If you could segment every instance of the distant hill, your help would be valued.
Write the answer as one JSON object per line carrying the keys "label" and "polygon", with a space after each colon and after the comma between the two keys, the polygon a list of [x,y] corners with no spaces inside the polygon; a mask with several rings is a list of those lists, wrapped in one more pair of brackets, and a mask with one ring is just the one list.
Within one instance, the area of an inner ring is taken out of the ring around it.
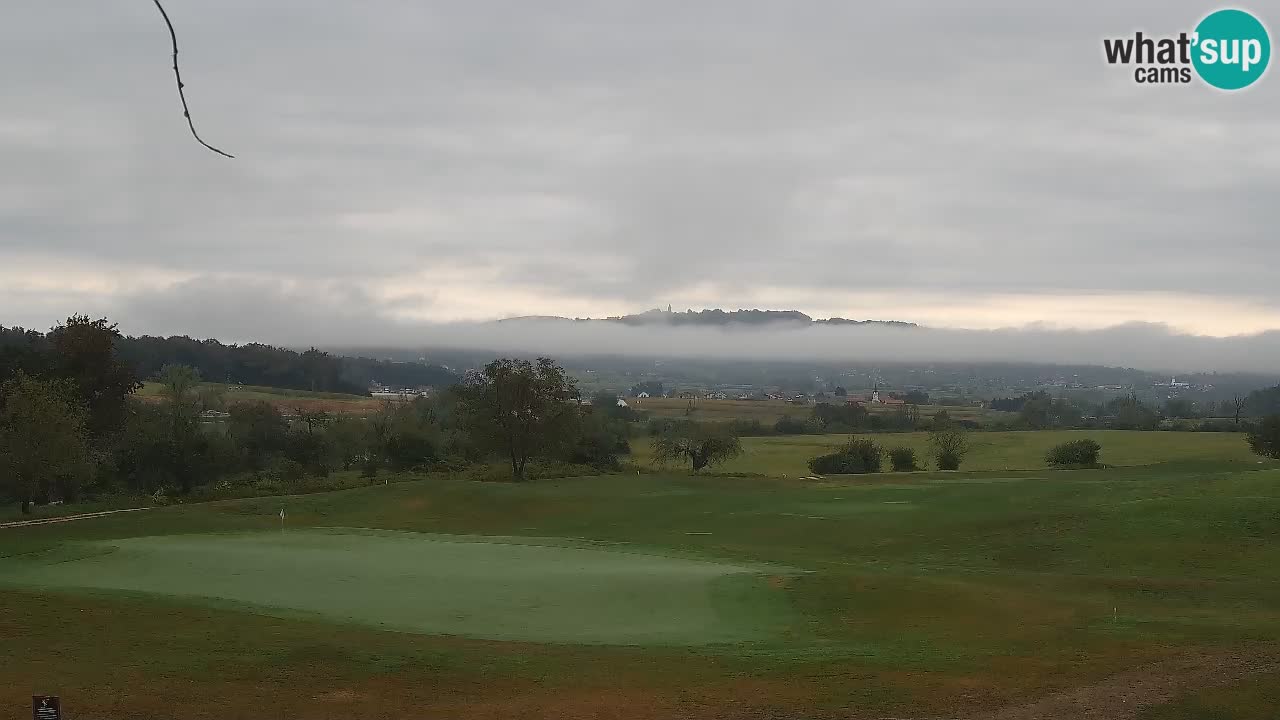
{"label": "distant hill", "polygon": [[675,312],[653,309],[642,313],[602,318],[568,318],[556,316],[523,316],[504,319],[497,322],[573,322],[614,323],[635,326],[667,325],[672,326],[755,326],[780,324],[827,325],[868,325],[909,328],[917,327],[915,323],[896,321],[870,320],[854,320],[837,317],[826,319],[816,319],[802,312],[794,310],[761,310],[755,309],[726,311],[721,309]]}

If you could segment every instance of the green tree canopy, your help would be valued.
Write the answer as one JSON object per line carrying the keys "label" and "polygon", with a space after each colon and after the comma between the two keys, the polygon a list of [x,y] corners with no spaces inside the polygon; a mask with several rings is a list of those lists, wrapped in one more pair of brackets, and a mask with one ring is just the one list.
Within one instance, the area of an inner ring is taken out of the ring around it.
{"label": "green tree canopy", "polygon": [[577,388],[562,367],[546,357],[536,361],[501,359],[492,362],[459,389],[461,403],[472,438],[482,446],[508,457],[514,481],[523,481],[526,477],[526,466],[532,457],[556,455],[565,443],[572,442],[579,414]]}
{"label": "green tree canopy", "polygon": [[66,381],[39,379],[20,373],[0,389],[3,404],[0,408],[0,490],[14,500],[21,502],[24,510],[29,512],[32,503],[54,499],[74,499],[80,488],[92,478],[95,468],[88,443],[86,425],[89,414],[78,398],[76,385]]}

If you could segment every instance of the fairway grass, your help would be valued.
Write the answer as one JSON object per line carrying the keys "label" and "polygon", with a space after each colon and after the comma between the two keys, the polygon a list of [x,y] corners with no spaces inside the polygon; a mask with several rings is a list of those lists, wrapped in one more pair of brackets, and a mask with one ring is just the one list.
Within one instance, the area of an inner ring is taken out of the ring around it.
{"label": "fairway grass", "polygon": [[[1234,465],[1257,465],[1260,458],[1251,452],[1242,434],[1103,430],[1065,430],[1051,431],[972,432],[969,436],[970,450],[961,468],[967,471],[1046,470],[1045,454],[1056,445],[1073,440],[1094,439],[1102,446],[1101,461],[1108,465],[1125,467],[1190,461]],[[812,457],[832,452],[847,442],[850,435],[803,435],[742,438],[743,455],[712,469],[721,472],[797,477],[810,474],[807,463]],[[928,432],[863,434],[886,448],[905,446],[915,450],[919,462],[933,468]],[[633,443],[633,462],[642,466],[653,464],[650,438],[641,438]]]}
{"label": "fairway grass", "polygon": [[781,628],[785,604],[758,573],[763,568],[556,543],[528,544],[504,540],[353,530],[294,530],[231,534],[142,537],[72,544],[35,558],[0,565],[0,582],[32,589],[88,589],[130,592],[244,604],[266,614],[311,614],[328,619],[424,633],[545,642],[667,645],[694,645],[768,639]]}
{"label": "fairway grass", "polygon": [[[1102,438],[1111,463],[1170,450],[1182,461],[1073,471],[1009,470],[837,477],[818,482],[759,477],[633,473],[516,483],[435,478],[316,494],[197,503],[0,531],[0,717],[19,717],[31,692],[59,693],[80,717],[204,720],[273,717],[446,717],[464,720],[628,718],[639,719],[1112,717],[1105,713],[988,715],[992,711],[1135,677],[1162,692],[1129,699],[1156,704],[1142,720],[1274,717],[1275,674],[1244,672],[1280,652],[1280,464],[1230,456],[1233,437],[1168,433]],[[1166,438],[1188,441],[1181,449],[1151,444]],[[280,531],[280,508],[287,508],[289,529]]]}

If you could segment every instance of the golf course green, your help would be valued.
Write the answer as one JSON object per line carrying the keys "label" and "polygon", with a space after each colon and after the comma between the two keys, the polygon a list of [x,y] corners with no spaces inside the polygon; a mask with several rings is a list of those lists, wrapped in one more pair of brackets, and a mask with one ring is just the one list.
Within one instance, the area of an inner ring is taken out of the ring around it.
{"label": "golf course green", "polygon": [[[184,503],[63,522],[0,529],[0,717],[21,717],[33,692],[60,694],[83,717],[169,717],[208,720],[268,715],[281,718],[445,717],[469,720],[627,718],[631,720],[779,718],[1002,718],[1121,717],[1136,720],[1272,720],[1280,691],[1280,465],[1251,455],[1240,436],[1176,433],[1098,434],[1109,467],[1058,471],[1043,467],[1041,448],[1062,434],[990,433],[975,438],[974,470],[880,474],[822,479],[636,472],[518,483],[480,482],[450,477],[395,478],[388,484],[361,484],[357,471],[336,479],[360,486],[332,492]],[[774,442],[758,447],[787,468],[820,448]],[[1127,698],[1125,714],[1114,714],[1116,694]]]}
{"label": "golf course green", "polygon": [[53,556],[0,564],[0,582],[32,588],[76,588],[121,591],[242,604],[271,615],[312,614],[327,619],[409,631],[499,639],[550,642],[693,645],[769,638],[785,616],[785,602],[766,583],[758,567],[571,545],[564,542],[531,544],[514,539],[443,536],[352,529],[271,531],[247,533],[126,538],[76,544],[56,550]]}

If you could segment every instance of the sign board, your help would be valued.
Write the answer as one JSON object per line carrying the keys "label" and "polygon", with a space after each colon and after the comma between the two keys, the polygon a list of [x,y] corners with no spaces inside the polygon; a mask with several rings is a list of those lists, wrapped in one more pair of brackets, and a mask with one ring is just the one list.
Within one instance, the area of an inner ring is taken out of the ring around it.
{"label": "sign board", "polygon": [[33,720],[62,720],[60,709],[59,697],[55,696],[32,696],[32,714]]}

